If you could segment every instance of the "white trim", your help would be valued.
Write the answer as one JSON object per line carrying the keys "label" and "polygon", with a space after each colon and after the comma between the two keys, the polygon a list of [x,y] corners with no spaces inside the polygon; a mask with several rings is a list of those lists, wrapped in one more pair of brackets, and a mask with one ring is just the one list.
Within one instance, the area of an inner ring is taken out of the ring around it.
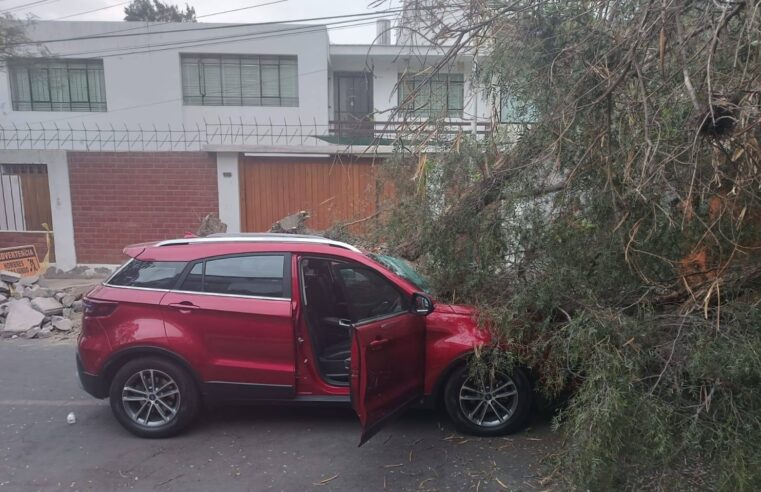
{"label": "white trim", "polygon": [[328,158],[332,155],[328,153],[264,153],[246,152],[243,156],[250,157],[293,157],[316,158]]}
{"label": "white trim", "polygon": [[174,293],[213,296],[232,297],[236,298],[253,299],[261,300],[280,301],[286,301],[290,302],[293,298],[260,296],[239,294],[231,294],[211,292],[188,291],[182,290],[171,290],[168,292]]}
{"label": "white trim", "polygon": [[123,289],[146,291],[170,293],[189,294],[194,294],[210,296],[232,297],[235,298],[249,299],[273,301],[282,301],[291,302],[291,298],[270,297],[238,294],[230,294],[210,292],[187,291],[172,289],[163,289],[142,287],[114,285],[106,281],[102,282],[105,287]]}
{"label": "white trim", "polygon": [[227,243],[242,242],[265,243],[318,244],[334,246],[344,248],[356,253],[362,253],[359,249],[349,244],[319,237],[310,237],[282,234],[266,234],[259,236],[242,236],[190,238],[166,240],[159,242],[153,245],[157,247],[175,245],[213,243]]}

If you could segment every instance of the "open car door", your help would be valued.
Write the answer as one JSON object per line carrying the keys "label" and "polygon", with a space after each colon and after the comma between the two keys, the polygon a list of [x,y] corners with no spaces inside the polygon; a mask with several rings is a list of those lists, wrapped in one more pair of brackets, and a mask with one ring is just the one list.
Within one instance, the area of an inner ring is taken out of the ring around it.
{"label": "open car door", "polygon": [[360,446],[376,433],[383,425],[402,412],[410,405],[423,397],[425,370],[425,316],[433,310],[433,303],[427,296],[417,293],[411,298],[375,270],[355,264],[337,263],[334,267],[334,273],[339,282],[353,320],[350,325],[352,342],[351,357],[350,392],[352,405],[359,417],[362,427]]}
{"label": "open car door", "polygon": [[386,423],[423,397],[425,362],[425,324],[424,317],[411,313],[403,313],[393,317],[354,325],[352,331],[351,370],[350,380],[351,402],[359,417],[362,427],[360,446],[378,432]]}

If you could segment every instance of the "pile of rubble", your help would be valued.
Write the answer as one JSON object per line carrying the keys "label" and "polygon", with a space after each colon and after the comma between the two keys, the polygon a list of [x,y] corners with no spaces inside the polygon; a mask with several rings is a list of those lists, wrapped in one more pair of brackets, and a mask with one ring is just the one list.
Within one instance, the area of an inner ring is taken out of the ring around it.
{"label": "pile of rubble", "polygon": [[58,291],[40,285],[39,276],[23,277],[13,272],[0,271],[0,338],[47,338],[56,334],[65,336],[76,334],[81,326],[81,313],[83,309],[82,297],[92,286],[74,287]]}

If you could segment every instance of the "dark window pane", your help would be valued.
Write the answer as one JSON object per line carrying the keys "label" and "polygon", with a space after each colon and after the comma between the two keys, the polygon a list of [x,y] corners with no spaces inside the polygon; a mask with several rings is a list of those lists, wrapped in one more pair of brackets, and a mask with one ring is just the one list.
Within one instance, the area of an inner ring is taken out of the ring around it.
{"label": "dark window pane", "polygon": [[[415,115],[425,117],[462,117],[464,102],[464,74],[444,74],[423,75],[399,74],[400,82],[398,86],[398,103],[401,108]],[[415,95],[410,97],[414,90]]]}
{"label": "dark window pane", "polygon": [[284,284],[283,279],[284,259],[282,255],[268,255],[266,256],[246,256],[215,259],[206,261],[204,280],[204,291],[216,293],[270,297],[284,297]]}
{"label": "dark window pane", "polygon": [[345,288],[346,293],[350,305],[353,321],[359,321],[402,312],[408,310],[408,304],[405,297],[386,279],[381,275],[369,269],[361,267],[341,266],[337,269]]}
{"label": "dark window pane", "polygon": [[152,262],[148,261],[132,260],[107,283],[110,285],[162,289],[170,289],[174,287],[179,276],[186,266],[187,262]]}
{"label": "dark window pane", "polygon": [[202,282],[203,278],[203,263],[196,263],[193,267],[181,285],[180,290],[186,291],[197,292],[203,292],[203,286]]}

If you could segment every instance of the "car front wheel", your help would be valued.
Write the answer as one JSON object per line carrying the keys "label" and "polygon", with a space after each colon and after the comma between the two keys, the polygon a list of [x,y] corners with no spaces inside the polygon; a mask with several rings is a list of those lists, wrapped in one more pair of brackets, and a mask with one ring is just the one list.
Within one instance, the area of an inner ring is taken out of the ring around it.
{"label": "car front wheel", "polygon": [[199,394],[192,377],[181,367],[174,363],[164,359],[152,357],[146,357],[130,361],[118,370],[112,381],[110,389],[110,404],[115,417],[125,428],[137,436],[151,438],[161,438],[173,436],[185,429],[195,419],[199,406]]}
{"label": "car front wheel", "polygon": [[524,371],[516,367],[510,375],[500,371],[489,371],[485,374],[474,375],[469,373],[467,365],[463,365],[453,371],[446,384],[444,398],[446,410],[456,427],[463,432],[480,436],[494,436],[512,433],[522,429],[527,423],[530,416],[532,393],[530,382]]}

